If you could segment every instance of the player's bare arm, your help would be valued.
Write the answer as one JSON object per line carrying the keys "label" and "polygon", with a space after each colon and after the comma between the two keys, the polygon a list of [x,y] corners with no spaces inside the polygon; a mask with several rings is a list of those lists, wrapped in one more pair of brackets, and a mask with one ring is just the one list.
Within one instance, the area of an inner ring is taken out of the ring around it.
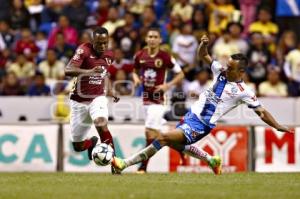
{"label": "player's bare arm", "polygon": [[262,107],[259,107],[255,109],[255,113],[266,123],[272,127],[278,130],[278,131],[290,133],[292,133],[294,132],[287,127],[280,125],[274,118],[266,109]]}
{"label": "player's bare arm", "polygon": [[105,77],[105,81],[107,84],[106,92],[107,90],[106,95],[106,96],[111,97],[113,98],[113,102],[116,103],[120,100],[120,99],[114,91],[114,89],[113,89],[111,81],[108,76]]}
{"label": "player's bare arm", "polygon": [[138,74],[139,74],[137,69],[134,69],[132,74],[133,82],[135,87],[140,85],[141,84],[141,80]]}
{"label": "player's bare arm", "polygon": [[170,81],[164,84],[163,84],[156,86],[156,90],[155,90],[156,92],[161,90],[162,91],[164,92],[171,88],[171,86],[175,85],[176,84],[181,81],[184,77],[184,74],[182,70],[181,72],[177,73],[175,77]]}
{"label": "player's bare arm", "polygon": [[92,69],[82,69],[73,64],[74,63],[69,62],[66,67],[65,70],[65,75],[75,77],[79,75],[87,74],[91,74],[96,73],[98,74],[103,72],[104,71],[102,67],[101,66],[97,66]]}
{"label": "player's bare arm", "polygon": [[200,43],[197,50],[197,54],[199,59],[210,65],[211,65],[212,61],[213,61],[210,55],[209,55],[207,47],[208,47],[209,43],[209,38],[205,35],[204,34],[201,38]]}

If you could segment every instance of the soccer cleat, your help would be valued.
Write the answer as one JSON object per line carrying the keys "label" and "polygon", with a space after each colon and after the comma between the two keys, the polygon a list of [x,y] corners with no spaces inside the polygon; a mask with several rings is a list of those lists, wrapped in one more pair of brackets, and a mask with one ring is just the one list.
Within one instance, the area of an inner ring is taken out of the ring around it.
{"label": "soccer cleat", "polygon": [[213,156],[209,162],[208,163],[209,166],[213,171],[216,175],[220,175],[222,172],[222,162],[220,157],[218,156]]}
{"label": "soccer cleat", "polygon": [[138,170],[137,169],[136,174],[146,174],[147,173],[146,170]]}
{"label": "soccer cleat", "polygon": [[121,173],[121,172],[117,170],[111,165],[111,171],[112,175],[120,175]]}
{"label": "soccer cleat", "polygon": [[126,168],[126,164],[124,160],[120,158],[116,157],[114,157],[111,164],[112,164],[112,166],[115,170],[116,172],[121,173],[123,169],[124,170]]}
{"label": "soccer cleat", "polygon": [[96,145],[98,141],[98,137],[94,136],[89,139],[92,141],[92,146],[89,147],[87,153],[88,151],[88,156],[89,160],[92,160],[92,151],[95,146]]}

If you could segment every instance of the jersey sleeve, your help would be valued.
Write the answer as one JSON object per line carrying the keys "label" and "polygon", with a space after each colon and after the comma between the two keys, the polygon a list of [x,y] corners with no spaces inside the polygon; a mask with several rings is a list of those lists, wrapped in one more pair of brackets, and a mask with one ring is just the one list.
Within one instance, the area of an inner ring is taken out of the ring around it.
{"label": "jersey sleeve", "polygon": [[87,55],[88,54],[87,49],[85,46],[81,45],[76,49],[75,53],[70,61],[73,65],[79,68],[80,68],[80,67],[85,59]]}
{"label": "jersey sleeve", "polygon": [[179,64],[174,57],[171,57],[172,66],[172,70],[174,73],[178,73],[182,71],[182,70]]}
{"label": "jersey sleeve", "polygon": [[140,61],[140,57],[142,53],[141,52],[140,50],[139,52],[137,52],[134,56],[134,68],[138,69],[141,68]]}
{"label": "jersey sleeve", "polygon": [[242,99],[242,102],[246,104],[247,104],[248,108],[254,109],[261,106],[261,104],[257,98],[255,94],[251,89],[247,88],[245,92],[245,94]]}
{"label": "jersey sleeve", "polygon": [[211,70],[214,76],[218,76],[221,72],[225,71],[225,67],[222,66],[220,62],[213,60],[211,64]]}

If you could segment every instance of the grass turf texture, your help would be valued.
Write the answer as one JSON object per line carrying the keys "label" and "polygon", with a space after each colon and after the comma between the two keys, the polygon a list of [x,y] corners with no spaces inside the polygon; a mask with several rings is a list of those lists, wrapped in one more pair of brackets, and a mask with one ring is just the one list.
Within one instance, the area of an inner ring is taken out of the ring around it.
{"label": "grass turf texture", "polygon": [[300,173],[276,173],[266,174],[252,173],[224,174],[220,176],[215,176],[212,174],[148,174],[144,175],[132,174],[124,174],[120,176],[113,176],[109,174],[87,173],[89,174],[77,173],[0,173],[0,199],[22,199],[26,198],[35,199],[61,198],[68,199],[87,199],[91,198],[108,199],[112,198],[121,199],[177,199],[181,198],[186,199],[210,198],[225,199],[241,198],[245,199],[250,198],[279,199],[293,199],[300,198]]}

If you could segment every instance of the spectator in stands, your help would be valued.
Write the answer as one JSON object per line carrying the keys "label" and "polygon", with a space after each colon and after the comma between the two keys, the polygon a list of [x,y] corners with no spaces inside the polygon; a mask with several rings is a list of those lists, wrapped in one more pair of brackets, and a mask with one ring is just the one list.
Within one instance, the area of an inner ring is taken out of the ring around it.
{"label": "spectator in stands", "polygon": [[231,40],[230,42],[234,44],[238,47],[240,53],[246,54],[249,48],[249,46],[247,42],[242,38],[243,26],[239,23],[236,22],[232,22],[227,25],[227,31],[229,32]]}
{"label": "spectator in stands", "polygon": [[13,0],[12,6],[10,12],[10,20],[11,28],[15,31],[17,31],[24,28],[29,28],[30,22],[30,14],[26,7],[25,6],[22,0]]}
{"label": "spectator in stands", "polygon": [[6,49],[4,48],[12,49],[12,45],[14,41],[14,36],[11,31],[10,28],[10,27],[6,20],[5,22],[4,20],[2,21],[0,21],[0,39],[3,43],[4,46],[0,49]]}
{"label": "spectator in stands", "polygon": [[27,95],[32,96],[43,96],[50,95],[50,88],[45,82],[45,78],[42,73],[37,72],[34,77],[34,81],[33,82],[28,89]]}
{"label": "spectator in stands", "polygon": [[193,13],[193,6],[191,5],[190,4],[188,0],[179,0],[179,1],[175,3],[172,9],[171,15],[179,15],[181,18],[183,22],[187,22],[191,21]]}
{"label": "spectator in stands", "polygon": [[140,15],[144,13],[145,9],[152,4],[151,0],[130,0],[126,2],[128,9],[130,12],[136,15]]}
{"label": "spectator in stands", "polygon": [[64,38],[66,43],[70,45],[76,46],[78,41],[78,35],[76,29],[70,25],[69,21],[67,17],[63,15],[62,14],[59,18],[58,24],[57,27],[53,28],[53,29],[50,34],[48,40],[48,48],[53,48],[55,44],[56,40],[56,36],[59,32],[63,33]]}
{"label": "spectator in stands", "polygon": [[41,62],[38,67],[39,72],[41,72],[46,79],[61,80],[65,79],[64,78],[64,71],[65,65],[63,61],[58,60],[54,49],[48,49],[47,52],[47,56],[46,60]]}
{"label": "spectator in stands", "polygon": [[277,33],[278,33],[278,26],[274,23],[271,20],[271,13],[269,9],[267,8],[261,8],[258,12],[258,20],[252,23],[249,28],[249,33],[258,32],[262,33],[262,34],[264,38],[264,42],[269,45],[271,45],[270,48],[271,50],[275,50],[275,47],[273,43],[275,42]]}
{"label": "spectator in stands", "polygon": [[35,67],[33,63],[27,60],[24,54],[20,54],[18,55],[17,56],[16,61],[10,65],[9,66],[7,70],[10,72],[14,72],[19,79],[27,81],[26,80],[34,76],[35,72]]}
{"label": "spectator in stands", "polygon": [[0,83],[2,78],[5,75],[7,66],[10,64],[10,53],[9,49],[5,49],[1,51],[0,52]]}
{"label": "spectator in stands", "polygon": [[87,18],[89,14],[89,12],[86,6],[84,5],[83,0],[72,0],[70,4],[65,7],[62,12],[69,20],[70,22],[74,27],[77,31],[79,33],[81,33],[85,28],[85,23]]}
{"label": "spectator in stands", "polygon": [[182,66],[188,65],[191,68],[193,68],[195,63],[196,54],[196,50],[198,46],[198,42],[194,35],[192,33],[192,28],[191,24],[185,23],[187,24],[184,24],[181,30],[181,34],[176,37],[173,44],[172,49],[172,51],[176,54],[178,63]]}
{"label": "spectator in stands", "polygon": [[287,85],[280,81],[280,71],[279,67],[275,68],[275,67],[268,69],[267,81],[262,82],[259,86],[258,91],[260,96],[269,97],[285,97],[288,95],[287,90]]}
{"label": "spectator in stands", "polygon": [[24,95],[24,92],[22,87],[18,79],[16,74],[13,72],[8,72],[5,77],[2,87],[0,89],[0,95],[7,96],[20,95]]}
{"label": "spectator in stands", "polygon": [[134,15],[128,12],[124,14],[125,25],[117,28],[113,35],[114,42],[116,47],[121,49],[124,53],[125,58],[128,59],[132,59],[132,55],[137,51],[140,49],[140,45],[138,31],[134,26]]}
{"label": "spectator in stands", "polygon": [[30,29],[25,28],[25,29],[22,30],[21,35],[21,39],[16,42],[15,52],[18,54],[24,54],[27,60],[34,61],[39,51],[39,49],[35,43],[35,42],[33,39],[32,33],[31,33]]}
{"label": "spectator in stands", "polygon": [[207,26],[208,28],[207,20],[205,14],[204,9],[195,9],[192,16],[192,23],[193,31],[200,32],[200,33],[207,32]]}
{"label": "spectator in stands", "polygon": [[49,1],[47,0],[46,3],[46,4],[42,11],[41,16],[41,20],[42,28],[47,28],[47,30],[51,29],[51,23],[56,22],[57,22],[61,11],[61,6],[56,4],[55,2]]}
{"label": "spectator in stands", "polygon": [[180,35],[182,24],[183,26],[183,23],[180,16],[178,15],[171,15],[170,18],[170,22],[168,23],[166,28],[168,33],[169,39],[169,43],[172,45],[174,42],[175,38],[179,35]]}
{"label": "spectator in stands", "polygon": [[239,52],[239,47],[237,43],[233,41],[228,30],[224,30],[222,35],[218,38],[213,46],[212,51],[213,58],[219,60],[219,61],[222,65],[226,65],[226,63],[228,59],[231,55]]}
{"label": "spectator in stands", "polygon": [[10,6],[11,2],[7,0],[0,0],[0,11],[1,9],[0,16],[0,21],[9,21],[10,19]]}
{"label": "spectator in stands", "polygon": [[83,31],[81,35],[80,34],[79,44],[81,44],[91,42],[91,31],[89,30],[85,30],[87,31]]}
{"label": "spectator in stands", "polygon": [[261,0],[239,0],[240,5],[241,13],[243,17],[243,24],[244,28],[243,35],[245,38],[248,34],[248,30],[250,25],[255,19],[256,9],[259,4]]}
{"label": "spectator in stands", "polygon": [[247,56],[249,60],[248,74],[251,81],[257,84],[265,80],[267,71],[266,66],[270,63],[271,59],[271,54],[270,52],[264,43],[263,37],[262,33],[258,32],[256,32],[251,34],[251,43]]}
{"label": "spectator in stands", "polygon": [[70,45],[65,42],[65,38],[62,32],[57,32],[55,42],[55,44],[53,48],[55,51],[57,55],[57,58],[65,63],[67,63],[71,57],[72,57],[75,50],[75,46]]}
{"label": "spectator in stands", "polygon": [[286,32],[285,30],[279,39],[278,44],[276,50],[276,54],[277,64],[280,66],[282,66],[284,63],[285,56],[292,50],[296,48],[297,39],[296,36],[295,32],[288,30]]}
{"label": "spectator in stands", "polygon": [[145,39],[147,32],[150,28],[158,28],[159,26],[159,24],[157,22],[155,13],[152,7],[150,6],[149,6],[145,8],[143,13],[142,13],[140,22],[139,33],[140,41],[144,42],[142,44],[143,47],[145,44]]}
{"label": "spectator in stands", "polygon": [[[126,74],[130,74],[132,73],[134,67],[132,61],[125,58],[124,59],[124,54],[121,49],[118,48],[114,50],[115,59],[113,63],[109,68],[109,72],[112,77],[112,79],[116,79],[115,78],[117,74],[118,70],[123,70]],[[129,76],[127,75],[126,76],[127,81],[129,78]]]}
{"label": "spectator in stands", "polygon": [[102,0],[99,5],[99,7],[96,13],[93,14],[96,15],[97,21],[98,21],[98,25],[101,26],[107,21],[108,17],[109,9],[111,4],[109,0]]}
{"label": "spectator in stands", "polygon": [[185,95],[189,98],[196,99],[194,100],[198,99],[199,95],[208,88],[211,82],[210,80],[209,82],[209,73],[207,69],[205,68],[198,68],[195,72],[195,80],[188,84],[184,84],[183,90],[184,90]]}
{"label": "spectator in stands", "polygon": [[220,34],[226,29],[227,25],[231,19],[233,13],[235,9],[233,5],[226,0],[216,0],[213,2],[211,2],[208,4],[210,12],[209,19],[209,32]]}
{"label": "spectator in stands", "polygon": [[108,18],[108,19],[102,26],[107,29],[110,36],[112,36],[117,28],[122,26],[125,25],[125,21],[124,19],[120,19],[120,16],[117,9],[118,8],[112,7],[109,9]]}
{"label": "spectator in stands", "polygon": [[300,42],[298,42],[297,49],[295,49],[289,52],[285,58],[284,68],[284,72],[289,82],[288,81],[288,86],[289,96],[300,96]]}
{"label": "spectator in stands", "polygon": [[45,59],[46,55],[46,53],[48,45],[48,41],[46,36],[44,32],[37,32],[36,35],[36,39],[35,43],[38,48],[39,48],[39,52],[37,56],[37,60],[38,64],[41,60]]}

